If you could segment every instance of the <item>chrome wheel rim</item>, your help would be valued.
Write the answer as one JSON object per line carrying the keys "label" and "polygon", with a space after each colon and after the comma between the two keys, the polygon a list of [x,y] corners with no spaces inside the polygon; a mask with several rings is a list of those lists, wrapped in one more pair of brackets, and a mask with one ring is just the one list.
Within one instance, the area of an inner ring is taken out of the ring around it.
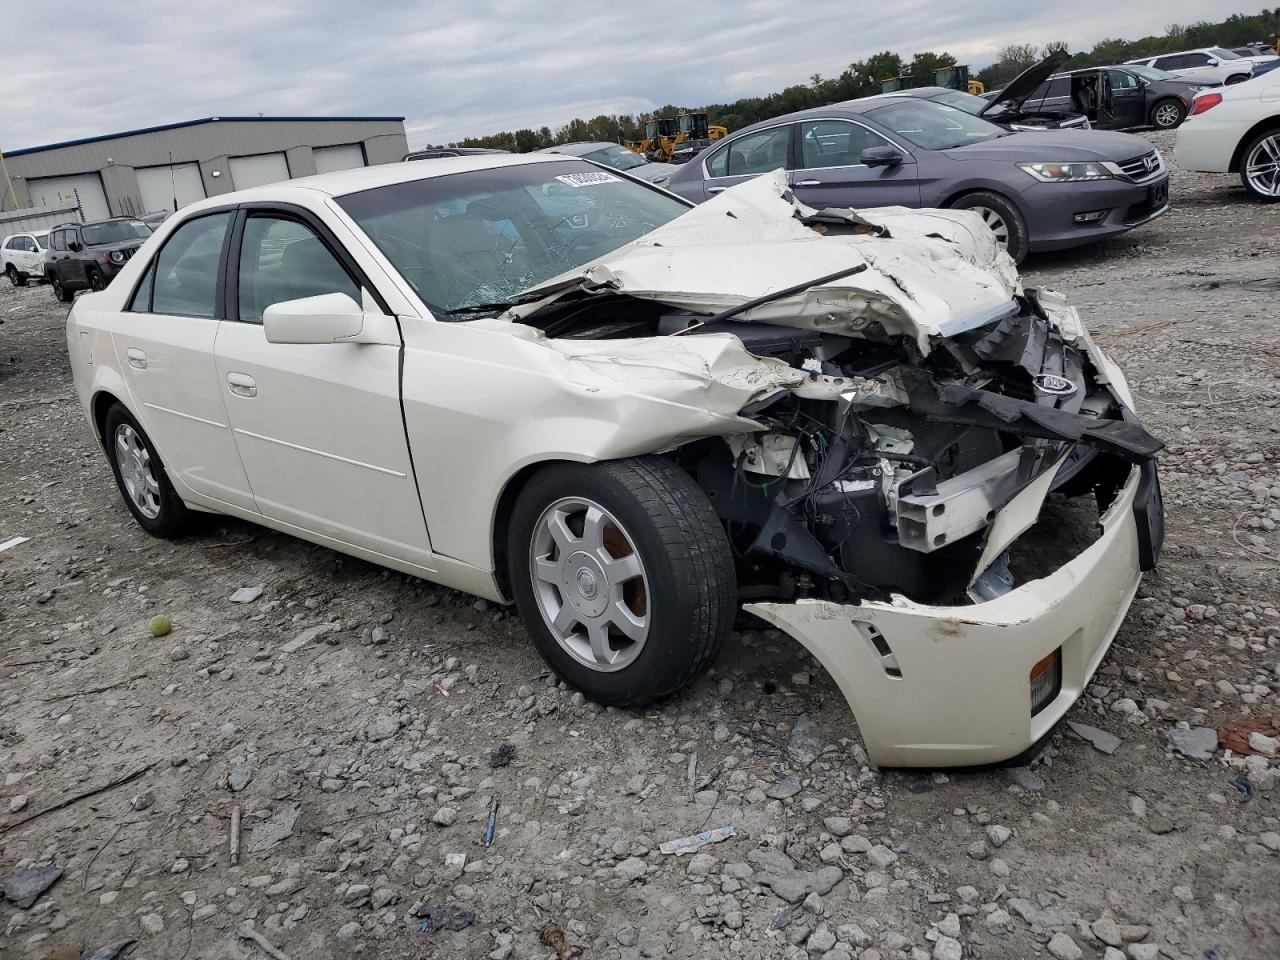
{"label": "chrome wheel rim", "polygon": [[1155,118],[1157,127],[1169,127],[1173,126],[1177,123],[1179,114],[1178,108],[1172,104],[1165,104],[1157,108]]}
{"label": "chrome wheel rim", "polygon": [[632,664],[642,652],[650,631],[649,584],[644,564],[629,534],[615,516],[599,504],[586,498],[574,497],[557,500],[545,509],[534,526],[529,555],[530,576],[539,612],[556,642],[576,661],[598,672],[615,672]]}
{"label": "chrome wheel rim", "polygon": [[1004,218],[994,209],[982,205],[969,208],[981,216],[984,222],[991,230],[1002,247],[1008,247],[1010,233],[1008,225]]}
{"label": "chrome wheel rim", "polygon": [[156,519],[161,512],[160,486],[150,454],[136,431],[128,424],[121,424],[116,428],[114,440],[118,470],[127,495],[136,509],[148,519]]}
{"label": "chrome wheel rim", "polygon": [[1261,195],[1269,197],[1280,197],[1280,134],[1273,134],[1261,139],[1250,151],[1245,162],[1245,176],[1251,188]]}

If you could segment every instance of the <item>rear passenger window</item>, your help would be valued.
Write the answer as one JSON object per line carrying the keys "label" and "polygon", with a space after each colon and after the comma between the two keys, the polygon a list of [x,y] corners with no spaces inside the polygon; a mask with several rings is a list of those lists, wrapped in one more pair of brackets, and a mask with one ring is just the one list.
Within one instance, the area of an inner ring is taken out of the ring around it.
{"label": "rear passenger window", "polygon": [[314,232],[297,221],[265,216],[253,216],[245,224],[240,258],[238,297],[240,321],[261,324],[264,310],[274,303],[334,293],[345,293],[358,303],[362,301],[360,288],[345,269]]}
{"label": "rear passenger window", "polygon": [[726,154],[727,160],[727,175],[732,176],[760,174],[787,167],[792,124],[782,126],[741,137],[731,143]]}
{"label": "rear passenger window", "polygon": [[154,259],[147,269],[133,296],[128,308],[129,312],[151,313],[152,294],[155,272],[155,261]]}
{"label": "rear passenger window", "polygon": [[191,317],[214,318],[217,314],[218,277],[223,243],[230,221],[231,213],[220,213],[194,219],[180,226],[171,236],[156,258],[151,312]]}
{"label": "rear passenger window", "polygon": [[59,251],[64,251],[67,249],[66,244],[66,231],[55,231],[52,235],[52,249]]}

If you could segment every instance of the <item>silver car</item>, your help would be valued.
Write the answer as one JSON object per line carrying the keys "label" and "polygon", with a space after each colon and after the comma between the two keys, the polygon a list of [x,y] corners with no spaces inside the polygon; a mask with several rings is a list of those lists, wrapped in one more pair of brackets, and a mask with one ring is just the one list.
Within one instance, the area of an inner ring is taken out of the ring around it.
{"label": "silver car", "polygon": [[671,164],[650,162],[638,153],[614,143],[602,142],[580,142],[554,146],[537,151],[541,153],[552,153],[583,158],[622,171],[651,183],[662,183],[666,181],[674,168]]}

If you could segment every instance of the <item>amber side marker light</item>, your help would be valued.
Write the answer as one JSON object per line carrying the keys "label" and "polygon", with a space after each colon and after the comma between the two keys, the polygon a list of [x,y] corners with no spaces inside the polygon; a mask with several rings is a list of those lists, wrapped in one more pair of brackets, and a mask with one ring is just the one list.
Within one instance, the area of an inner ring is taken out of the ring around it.
{"label": "amber side marker light", "polygon": [[1031,715],[1035,716],[1053,701],[1061,691],[1062,674],[1061,667],[1061,647],[1036,663],[1031,669],[1029,677],[1031,708]]}

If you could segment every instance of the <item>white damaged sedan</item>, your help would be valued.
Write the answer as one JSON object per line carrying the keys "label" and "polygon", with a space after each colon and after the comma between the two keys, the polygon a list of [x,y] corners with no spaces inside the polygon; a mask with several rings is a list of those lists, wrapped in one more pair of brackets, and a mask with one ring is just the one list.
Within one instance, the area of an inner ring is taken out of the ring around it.
{"label": "white damaged sedan", "polygon": [[80,296],[67,319],[68,346],[79,397],[136,522],[158,537],[181,534],[194,511],[229,514],[516,608],[555,673],[603,704],[642,705],[687,686],[717,657],[740,605],[796,638],[824,664],[848,700],[872,760],[884,766],[943,766],[1001,761],[1023,752],[1052,730],[1099,666],[1163,540],[1163,513],[1154,458],[1161,446],[1137,421],[1125,380],[1059,294],[1027,290],[981,220],[969,211],[808,209],[793,199],[781,172],[744,183],[695,208],[659,189],[577,158],[493,155],[359,169],[231,193],[184,208],[150,238],[106,291]]}

